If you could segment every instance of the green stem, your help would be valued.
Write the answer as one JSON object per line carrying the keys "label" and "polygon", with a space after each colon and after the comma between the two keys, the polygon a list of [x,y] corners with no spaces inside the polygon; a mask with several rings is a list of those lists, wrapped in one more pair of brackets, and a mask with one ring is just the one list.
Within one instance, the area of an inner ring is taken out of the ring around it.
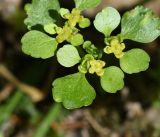
{"label": "green stem", "polygon": [[54,104],[56,105],[53,105],[47,115],[44,119],[40,125],[37,129],[35,133],[34,137],[46,137],[46,135],[53,121],[56,120],[56,119],[59,115],[61,111],[61,106],[58,104]]}
{"label": "green stem", "polygon": [[3,110],[3,113],[0,113],[1,117],[0,115],[0,124],[6,120],[9,119],[9,118],[12,114],[13,112],[16,108],[20,102],[23,97],[24,94],[20,91],[17,90],[13,96],[8,102],[5,106]]}

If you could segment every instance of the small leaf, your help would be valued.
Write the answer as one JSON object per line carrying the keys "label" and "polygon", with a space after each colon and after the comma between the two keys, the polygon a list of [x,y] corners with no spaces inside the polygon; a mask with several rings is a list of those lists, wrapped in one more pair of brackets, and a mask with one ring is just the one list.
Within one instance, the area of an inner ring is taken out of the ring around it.
{"label": "small leaf", "polygon": [[72,36],[70,41],[73,46],[78,46],[83,44],[84,40],[82,35],[78,33]]}
{"label": "small leaf", "polygon": [[107,92],[111,93],[115,93],[119,90],[123,88],[124,84],[123,78],[124,80],[124,74],[121,69],[115,66],[112,66],[104,69],[104,73],[102,77],[101,78],[101,85],[103,89]]}
{"label": "small leaf", "polygon": [[65,15],[70,14],[70,11],[69,10],[65,8],[61,8],[59,11],[59,13],[61,16],[61,17],[65,18]]}
{"label": "small leaf", "polygon": [[57,44],[58,44],[54,38],[50,37],[43,33],[39,31],[33,30],[34,31],[30,31],[24,35],[21,41],[22,43],[22,48],[23,52],[27,54],[27,55],[31,55],[33,57],[38,58],[42,58],[44,59],[54,56],[55,51],[57,48]]}
{"label": "small leaf", "polygon": [[104,9],[103,8],[102,12],[98,13],[95,18],[94,23],[95,28],[102,33],[107,37],[108,36],[110,36],[111,32],[118,26],[120,22],[120,18],[121,18],[117,10],[111,7],[108,7]]}
{"label": "small leaf", "polygon": [[160,19],[155,17],[150,9],[145,8],[141,6],[138,6],[133,10],[129,12],[127,12],[123,15],[122,19],[122,23],[121,24],[122,28],[121,35],[122,39],[128,39],[139,42],[144,43],[148,43],[154,41],[160,34]]}
{"label": "small leaf", "polygon": [[68,109],[70,109],[79,108],[83,106],[87,106],[91,104],[95,98],[96,96],[95,90],[93,88],[88,82],[85,77],[85,74],[78,72],[80,73],[77,73],[60,78],[56,79],[53,83],[53,97],[56,102],[62,102],[64,106]]}
{"label": "small leaf", "polygon": [[32,0],[32,4],[27,4],[27,6],[25,6],[25,10],[26,10],[28,16],[25,20],[24,23],[25,21],[25,23],[28,27],[28,29],[31,29],[31,27],[37,25],[41,25],[43,26],[47,24],[53,23],[57,20],[54,18],[50,16],[56,12],[54,11],[58,11],[60,8],[58,0]]}
{"label": "small leaf", "polygon": [[63,47],[58,50],[57,55],[57,59],[59,63],[63,66],[67,67],[71,67],[80,62],[81,59],[77,50],[74,46],[70,45],[64,45]]}
{"label": "small leaf", "polygon": [[53,23],[48,24],[44,25],[44,29],[46,33],[47,31],[47,33],[52,35],[55,34],[56,34],[56,29],[57,25]]}
{"label": "small leaf", "polygon": [[126,52],[125,52],[124,56],[120,59],[120,65],[123,71],[129,74],[136,73],[147,70],[149,66],[150,58],[149,56],[144,50],[140,49],[134,49],[130,50]]}
{"label": "small leaf", "polygon": [[76,5],[76,9],[77,8],[81,10],[85,10],[86,9],[95,7],[100,4],[101,0],[74,0]]}
{"label": "small leaf", "polygon": [[86,28],[90,26],[91,24],[90,20],[87,18],[83,18],[79,23],[79,27],[82,28]]}

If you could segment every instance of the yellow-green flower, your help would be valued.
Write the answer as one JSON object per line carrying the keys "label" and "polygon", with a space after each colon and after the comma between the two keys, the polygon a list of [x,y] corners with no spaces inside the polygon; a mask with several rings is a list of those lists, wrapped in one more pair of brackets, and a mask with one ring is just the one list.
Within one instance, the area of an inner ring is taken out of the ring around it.
{"label": "yellow-green flower", "polygon": [[78,67],[78,70],[82,73],[87,73],[89,68],[90,68],[90,60],[93,60],[94,58],[92,55],[88,54],[86,54],[83,59],[81,63]]}
{"label": "yellow-green flower", "polygon": [[59,44],[60,43],[61,43],[65,41],[66,40],[70,39],[70,38],[72,34],[72,29],[67,25],[66,24],[63,28],[59,28],[57,31],[57,35],[58,34],[56,38]]}
{"label": "yellow-green flower", "polygon": [[79,24],[80,20],[84,17],[82,16],[81,15],[81,11],[78,9],[74,8],[71,13],[66,15],[67,16],[65,16],[67,20],[68,18],[68,23],[71,27],[75,27],[78,22]]}
{"label": "yellow-green flower", "polygon": [[105,66],[105,62],[100,60],[90,60],[89,64],[90,63],[89,73],[94,74],[92,73],[96,73],[98,76],[102,76],[104,73],[103,67]]}
{"label": "yellow-green flower", "polygon": [[120,43],[118,39],[113,39],[112,41],[111,39],[110,45],[105,47],[104,50],[104,52],[108,54],[113,53],[114,53],[114,55],[118,58],[119,58],[123,57],[124,53],[123,51],[125,48],[125,44],[124,43]]}

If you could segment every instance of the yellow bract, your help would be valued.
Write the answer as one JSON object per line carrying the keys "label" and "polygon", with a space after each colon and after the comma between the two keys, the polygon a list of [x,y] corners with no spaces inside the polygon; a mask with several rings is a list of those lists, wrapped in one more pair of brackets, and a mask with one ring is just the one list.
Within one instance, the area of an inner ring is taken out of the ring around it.
{"label": "yellow bract", "polygon": [[113,39],[112,41],[111,39],[110,45],[105,47],[104,50],[104,52],[108,54],[113,53],[115,53],[113,54],[117,57],[115,58],[119,58],[123,57],[124,53],[123,51],[125,48],[125,44],[124,43],[120,43],[118,39]]}
{"label": "yellow bract", "polygon": [[92,73],[96,73],[98,76],[102,76],[104,73],[103,67],[105,66],[105,62],[100,60],[90,60],[90,64],[89,73],[94,74]]}

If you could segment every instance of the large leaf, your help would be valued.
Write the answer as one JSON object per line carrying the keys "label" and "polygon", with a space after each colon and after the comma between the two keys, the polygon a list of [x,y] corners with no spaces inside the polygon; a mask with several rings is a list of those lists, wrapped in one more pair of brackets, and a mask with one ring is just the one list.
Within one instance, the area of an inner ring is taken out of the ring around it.
{"label": "large leaf", "polygon": [[30,31],[24,35],[21,41],[22,43],[22,48],[23,52],[27,54],[27,55],[31,55],[33,57],[38,58],[42,58],[44,59],[54,56],[55,51],[57,48],[57,44],[58,44],[56,40],[56,39],[53,38],[39,31],[33,30],[34,31]]}
{"label": "large leaf", "polygon": [[67,67],[71,67],[80,62],[81,59],[77,50],[74,46],[70,45],[64,45],[63,47],[58,50],[57,55],[57,59],[59,63],[63,66]]}
{"label": "large leaf", "polygon": [[157,38],[160,34],[160,19],[155,17],[150,9],[147,9],[141,6],[137,7],[133,10],[129,12],[127,12],[123,15],[122,20],[122,29],[121,33],[122,39],[128,39],[139,42],[143,43],[147,43],[151,42]]}
{"label": "large leaf", "polygon": [[100,5],[101,0],[74,0],[76,5],[76,9],[77,8],[81,10],[84,10],[89,8],[96,7],[99,3]]}
{"label": "large leaf", "polygon": [[103,8],[102,12],[98,13],[96,16],[94,23],[95,28],[99,31],[101,32],[106,36],[110,36],[111,32],[118,26],[120,22],[120,18],[121,18],[117,10],[111,7],[108,7],[104,9]]}
{"label": "large leaf", "polygon": [[[25,23],[28,26],[28,29],[31,29],[31,27],[36,25],[42,25],[42,26],[48,24],[55,22],[56,20],[55,20],[55,16],[56,15],[55,12],[55,11],[60,9],[59,3],[58,0],[32,0],[32,4],[27,4],[25,9],[26,9],[27,15],[29,16],[25,19]],[[52,15],[52,14],[55,14],[55,15]],[[51,15],[53,16],[51,17]],[[53,17],[54,16],[54,17]]]}
{"label": "large leaf", "polygon": [[150,58],[149,56],[144,50],[140,49],[133,49],[131,50],[130,50],[126,52],[125,52],[124,56],[120,59],[120,65],[123,71],[129,74],[136,73],[143,71],[145,71],[149,66]]}
{"label": "large leaf", "polygon": [[101,85],[103,89],[107,92],[111,93],[115,93],[119,90],[123,88],[124,84],[123,78],[124,80],[124,74],[121,69],[115,66],[112,66],[104,69],[104,73],[102,77],[101,78]]}
{"label": "large leaf", "polygon": [[96,94],[94,89],[93,88],[88,82],[85,77],[85,74],[83,74],[79,72],[80,73],[77,73],[60,78],[56,79],[53,83],[53,97],[56,102],[62,102],[64,106],[68,109],[70,109],[79,108],[83,106],[87,106],[91,104],[95,98]]}

